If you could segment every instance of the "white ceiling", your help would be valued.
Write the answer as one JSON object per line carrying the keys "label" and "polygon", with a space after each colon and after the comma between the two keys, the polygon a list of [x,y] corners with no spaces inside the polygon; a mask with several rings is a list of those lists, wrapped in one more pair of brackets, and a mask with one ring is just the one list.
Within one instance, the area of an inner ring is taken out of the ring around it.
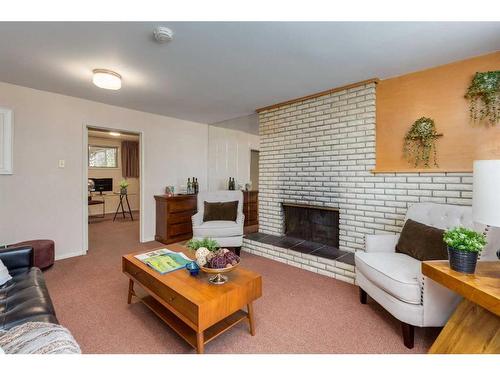
{"label": "white ceiling", "polygon": [[[0,24],[0,81],[7,82],[149,112],[206,123],[214,123],[251,114],[256,108],[346,84],[374,77],[385,78],[481,54],[500,49],[500,23],[466,23],[304,22],[296,23],[282,22],[244,23],[204,22],[178,22],[64,23],[4,23]],[[91,73],[93,68],[108,68],[123,75],[123,89],[114,92],[97,88],[91,84]],[[157,25],[169,26],[175,32],[172,43],[162,45],[153,41],[152,30]]]}

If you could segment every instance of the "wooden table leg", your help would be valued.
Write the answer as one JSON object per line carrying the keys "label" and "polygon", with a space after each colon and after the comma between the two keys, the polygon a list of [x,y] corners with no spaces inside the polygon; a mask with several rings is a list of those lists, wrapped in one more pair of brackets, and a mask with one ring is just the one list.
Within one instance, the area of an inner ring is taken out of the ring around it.
{"label": "wooden table leg", "polygon": [[[113,221],[115,221],[117,215],[118,215],[120,207],[122,204],[122,199],[120,194],[120,200],[114,215]],[[123,205],[122,207],[122,212],[123,210]]]}
{"label": "wooden table leg", "polygon": [[200,354],[204,354],[204,332],[197,332],[197,353]]}
{"label": "wooden table leg", "polygon": [[133,217],[131,209],[128,198],[128,193],[126,196],[125,194],[126,202],[128,207],[128,211],[131,219],[132,221],[134,220]]}
{"label": "wooden table leg", "polygon": [[431,347],[428,353],[433,354],[496,354],[500,353],[500,317],[494,314],[480,306],[464,298],[455,311]]}
{"label": "wooden table leg", "polygon": [[134,289],[134,281],[131,279],[129,279],[128,297],[127,302],[129,304],[131,304],[132,296],[135,294]]}
{"label": "wooden table leg", "polygon": [[126,216],[125,215],[125,211],[123,201],[123,195],[120,195],[120,202],[122,209],[122,216],[124,220]]}
{"label": "wooden table leg", "polygon": [[253,305],[251,301],[247,306],[248,313],[249,329],[252,336],[255,336],[255,329],[254,316]]}

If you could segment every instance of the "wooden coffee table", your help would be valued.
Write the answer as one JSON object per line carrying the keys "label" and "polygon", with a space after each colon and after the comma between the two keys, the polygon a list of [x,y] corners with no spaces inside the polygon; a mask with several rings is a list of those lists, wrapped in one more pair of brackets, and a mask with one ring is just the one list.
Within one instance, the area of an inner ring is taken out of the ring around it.
{"label": "wooden coffee table", "polygon": [[[224,285],[213,285],[208,283],[208,275],[202,272],[196,277],[190,276],[187,270],[179,270],[162,275],[150,268],[133,256],[147,251],[141,251],[122,256],[122,270],[129,278],[128,303],[132,303],[132,297],[135,296],[178,334],[200,353],[204,353],[204,345],[243,320],[248,320],[250,334],[255,336],[255,328],[252,302],[262,296],[262,280],[260,275],[241,266],[228,274],[230,280]],[[165,246],[172,251],[182,252],[191,258],[195,255],[186,247],[175,244]],[[140,295],[133,289],[136,282],[146,293]]]}

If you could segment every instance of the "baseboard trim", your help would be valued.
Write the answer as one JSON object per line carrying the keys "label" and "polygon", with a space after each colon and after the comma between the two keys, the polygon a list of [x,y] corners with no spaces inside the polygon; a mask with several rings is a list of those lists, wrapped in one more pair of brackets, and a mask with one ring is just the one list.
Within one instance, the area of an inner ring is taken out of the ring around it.
{"label": "baseboard trim", "polygon": [[77,252],[65,254],[56,255],[55,258],[56,261],[74,257],[86,255],[86,252],[78,251],[80,252]]}
{"label": "baseboard trim", "polygon": [[[96,218],[98,218],[97,216],[102,215],[102,209],[99,211],[97,208],[94,214],[93,212],[90,216],[92,219],[92,216],[96,216]],[[105,211],[105,215],[114,215],[116,211],[116,208],[113,209],[109,211]],[[135,218],[137,213],[137,217],[139,217],[140,213],[140,210],[138,209],[135,210],[133,209],[131,210]],[[117,215],[122,215],[121,212]],[[127,212],[126,213],[127,215]]]}

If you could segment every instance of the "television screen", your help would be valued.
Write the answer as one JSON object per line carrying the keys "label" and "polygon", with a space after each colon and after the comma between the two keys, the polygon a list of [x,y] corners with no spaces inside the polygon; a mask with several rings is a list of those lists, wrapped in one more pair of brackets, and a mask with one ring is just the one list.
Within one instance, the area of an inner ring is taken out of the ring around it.
{"label": "television screen", "polygon": [[94,190],[98,192],[104,192],[113,191],[113,179],[111,178],[91,178],[94,182]]}

